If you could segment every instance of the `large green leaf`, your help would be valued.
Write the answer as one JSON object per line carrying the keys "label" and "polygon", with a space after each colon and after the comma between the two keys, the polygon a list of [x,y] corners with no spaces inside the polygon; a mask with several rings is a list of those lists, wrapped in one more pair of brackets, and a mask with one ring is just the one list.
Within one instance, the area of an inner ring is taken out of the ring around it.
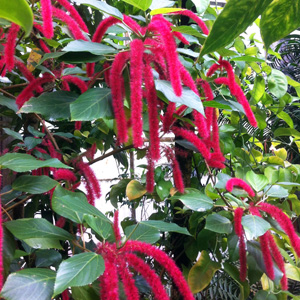
{"label": "large green leaf", "polygon": [[163,221],[157,220],[150,220],[146,221],[143,221],[139,223],[144,225],[156,228],[160,231],[169,232],[174,232],[187,235],[190,235],[186,227],[181,227],[174,223],[168,223]]}
{"label": "large green leaf", "polygon": [[248,171],[246,174],[246,179],[255,191],[258,192],[262,190],[269,182],[267,177],[263,175],[259,174],[256,174],[252,171]]}
{"label": "large green leaf", "polygon": [[96,0],[75,0],[76,3],[81,4],[87,5],[93,7],[91,8],[97,9],[103,13],[105,13],[115,17],[121,20],[123,19],[123,15],[122,14],[118,9],[114,7],[109,5],[105,2],[100,1]]}
{"label": "large green leaf", "polygon": [[19,111],[18,110],[18,107],[15,102],[17,102],[13,99],[11,99],[6,97],[2,95],[0,95],[0,105],[6,106],[8,108],[14,111],[15,112]]}
{"label": "large green leaf", "polygon": [[136,7],[144,11],[146,11],[150,6],[152,2],[152,0],[121,0]]}
{"label": "large green leaf", "polygon": [[251,240],[256,238],[262,235],[271,228],[271,225],[261,217],[250,215],[246,215],[248,216],[243,216],[242,220],[242,224],[246,233],[248,239]]}
{"label": "large green leaf", "polygon": [[188,26],[177,26],[179,27],[174,27],[173,26],[172,31],[179,32],[181,33],[190,35],[201,38],[205,38],[203,37],[205,36],[196,29],[192,27]]}
{"label": "large green leaf", "polygon": [[91,288],[91,286],[87,285],[88,286],[76,287],[72,287],[72,296],[74,299],[75,300],[94,300],[99,298],[99,296],[96,292],[95,289]]}
{"label": "large green leaf", "polygon": [[272,69],[272,71],[270,75],[268,77],[268,87],[271,93],[278,98],[280,98],[284,96],[286,94],[288,86],[288,82],[286,77],[285,74],[278,70],[274,69]]}
{"label": "large green leaf", "polygon": [[169,101],[185,105],[191,108],[195,109],[203,115],[204,115],[204,112],[202,102],[199,97],[199,96],[194,93],[191,89],[184,87],[183,86],[182,95],[181,97],[176,96],[174,92],[170,82],[169,81],[161,80],[155,80],[155,85],[157,90],[163,93],[163,94]]}
{"label": "large green leaf", "polygon": [[288,197],[289,193],[287,189],[286,189],[281,186],[277,185],[274,185],[270,188],[266,187],[266,195],[269,197],[279,198],[283,198]]}
{"label": "large green leaf", "polygon": [[170,198],[171,200],[175,199],[179,199],[186,207],[192,210],[197,211],[199,212],[208,210],[212,208],[213,207],[213,203],[212,199],[207,196],[199,191],[195,189],[186,189],[184,194],[180,195],[176,195]]}
{"label": "large green leaf", "polygon": [[35,252],[36,257],[36,261],[35,263],[36,267],[45,267],[54,266],[58,265],[61,261],[62,260],[62,256],[58,251],[51,249],[49,250],[39,250]]}
{"label": "large green leaf", "polygon": [[261,19],[260,25],[261,35],[265,44],[266,48],[267,48],[274,42],[279,40],[283,38],[293,31],[297,29],[300,25],[300,17],[299,19],[300,11],[300,0],[274,0],[267,8],[263,13]]}
{"label": "large green leaf", "polygon": [[33,194],[38,194],[46,192],[50,190],[58,184],[58,182],[54,180],[47,176],[35,176],[26,175],[18,177],[13,183],[11,187],[15,190],[26,192]]}
{"label": "large green leaf", "polygon": [[48,269],[33,268],[31,269],[24,269],[19,271],[15,273],[10,274],[6,281],[4,286],[0,295],[7,300],[50,300],[53,292],[54,283],[55,279],[55,272]]}
{"label": "large green leaf", "polygon": [[111,99],[111,90],[107,88],[93,88],[84,93],[77,98],[75,102],[72,103],[70,107],[71,111],[71,117],[72,121],[91,121],[99,118],[110,117],[112,116]]}
{"label": "large green leaf", "polygon": [[192,1],[194,4],[196,8],[198,14],[201,14],[205,12],[208,7],[210,3],[210,1],[208,0],[192,0]]}
{"label": "large green leaf", "polygon": [[202,56],[205,54],[218,50],[218,49],[227,45],[243,32],[245,31],[247,27],[253,23],[256,19],[266,8],[273,0],[229,0],[220,14],[217,18],[206,41],[201,51]]}
{"label": "large green leaf", "polygon": [[206,219],[205,229],[211,230],[211,231],[219,233],[224,233],[228,234],[232,232],[232,225],[230,220],[218,214],[210,214]]}
{"label": "large green leaf", "polygon": [[82,224],[84,219],[84,215],[90,215],[98,217],[103,221],[111,223],[107,217],[101,213],[98,209],[88,203],[86,197],[83,193],[79,192],[71,192],[65,189],[60,186],[57,186],[53,194],[52,199],[52,208],[56,213],[77,223]]}
{"label": "large green leaf", "polygon": [[113,232],[113,230],[111,224],[98,217],[97,217],[90,215],[84,215],[84,222],[86,222],[91,228],[92,229],[104,239],[108,239],[108,238]]}
{"label": "large green leaf", "polygon": [[62,49],[62,51],[67,52],[88,52],[94,55],[99,55],[112,54],[118,52],[113,48],[104,44],[80,40],[76,40],[71,42],[68,45]]}
{"label": "large green leaf", "polygon": [[90,253],[82,253],[74,256],[62,262],[59,267],[57,273],[54,289],[54,296],[59,294],[69,287],[78,286],[83,286],[91,283],[97,279],[103,273],[105,268],[104,263],[102,256],[95,253],[88,252]]}
{"label": "large green leaf", "polygon": [[188,277],[188,283],[190,288],[193,293],[197,293],[201,291],[206,287],[208,286],[212,279],[216,271],[220,269],[221,268],[221,264],[215,261],[212,261],[209,255],[206,251],[203,250],[199,259],[189,272]]}
{"label": "large green leaf", "polygon": [[23,138],[21,134],[8,128],[3,128],[3,131],[8,135],[12,137],[17,140],[23,141]]}
{"label": "large green leaf", "polygon": [[0,18],[2,18],[10,21],[19,25],[24,29],[26,37],[30,34],[33,24],[33,14],[31,9],[29,5],[26,0],[1,0],[0,11]]}
{"label": "large green leaf", "polygon": [[56,91],[49,93],[45,93],[36,98],[32,98],[23,105],[20,111],[22,113],[32,113],[32,112],[40,114],[45,118],[51,120],[55,120],[70,119],[70,104],[75,101],[78,96],[74,93],[65,91]]}
{"label": "large green leaf", "polygon": [[38,238],[47,238],[51,239],[64,240],[68,239],[72,240],[73,236],[69,233],[63,229],[53,225],[45,219],[41,218],[25,218],[11,221],[4,223],[6,228],[17,238],[21,240],[31,239]]}
{"label": "large green leaf", "polygon": [[258,102],[264,94],[265,92],[265,81],[263,77],[259,75],[259,76],[256,77],[254,83],[253,92],[252,96],[256,103],[258,103]]}
{"label": "large green leaf", "polygon": [[140,223],[139,224],[127,226],[125,229],[125,235],[131,240],[137,240],[146,242],[150,244],[152,244],[156,242],[160,239],[160,233],[158,229],[152,226],[148,226],[144,224]]}
{"label": "large green leaf", "polygon": [[48,167],[61,168],[72,169],[72,168],[60,162],[58,159],[54,158],[45,161],[39,160],[30,155],[21,153],[8,153],[0,157],[0,168],[7,168],[12,170],[16,172],[26,172],[32,170],[33,170],[44,167]]}

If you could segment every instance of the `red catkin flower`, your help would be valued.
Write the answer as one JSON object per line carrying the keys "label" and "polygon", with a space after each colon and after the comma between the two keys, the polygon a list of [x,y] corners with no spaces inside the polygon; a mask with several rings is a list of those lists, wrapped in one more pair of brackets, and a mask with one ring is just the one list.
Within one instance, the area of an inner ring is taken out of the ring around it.
{"label": "red catkin flower", "polygon": [[233,179],[229,179],[226,184],[226,190],[230,191],[231,193],[234,187],[235,186],[239,187],[246,191],[249,195],[249,196],[253,197],[255,196],[255,192],[253,190],[246,182],[241,179],[237,178],[231,178]]}
{"label": "red catkin flower", "polygon": [[130,56],[130,85],[131,93],[130,97],[131,103],[131,120],[133,135],[133,143],[136,148],[143,146],[143,138],[142,136],[143,130],[142,111],[143,107],[142,98],[143,62],[143,57],[144,49],[143,40],[136,39],[131,42],[130,47],[131,51]]}
{"label": "red catkin flower", "polygon": [[80,89],[81,93],[83,93],[87,91],[88,87],[86,83],[81,79],[75,76],[69,75],[67,75],[62,77],[62,80],[75,85]]}
{"label": "red catkin flower", "polygon": [[7,70],[11,72],[14,67],[14,57],[16,45],[16,41],[19,30],[20,30],[20,26],[14,23],[12,23],[7,35],[5,47],[4,52],[4,59],[6,66]]}
{"label": "red catkin flower", "polygon": [[52,15],[52,11],[51,0],[41,0],[41,6],[43,22],[43,32],[46,38],[51,39],[52,39],[54,32],[53,33]]}
{"label": "red catkin flower", "polygon": [[53,6],[52,9],[53,12],[53,16],[65,23],[66,23],[74,38],[75,39],[79,39],[87,41],[87,39],[83,34],[77,22],[71,17],[62,10],[59,9]]}
{"label": "red catkin flower", "polygon": [[244,234],[243,233],[242,218],[244,211],[241,207],[239,207],[235,209],[234,214],[234,226],[235,232],[239,238],[240,237]]}
{"label": "red catkin flower", "polygon": [[167,109],[163,118],[163,130],[165,133],[169,132],[172,125],[174,121],[174,119],[173,115],[175,112],[176,107],[176,103],[172,102],[171,101],[167,107]]}
{"label": "red catkin flower", "polygon": [[189,10],[179,10],[181,11],[177,11],[168,13],[169,14],[177,14],[187,16],[191,19],[195,21],[201,29],[204,34],[208,35],[209,33],[209,31],[206,25],[196,14]]}
{"label": "red catkin flower", "polygon": [[68,0],[57,0],[57,2],[63,6],[66,10],[70,12],[70,14],[72,17],[78,24],[82,30],[88,33],[89,31],[85,23],[78,12],[77,11],[74,7],[74,6],[70,4]]}
{"label": "red catkin flower", "polygon": [[60,227],[58,228],[63,228],[65,226],[66,220],[64,217],[60,217],[56,222],[55,226]]}
{"label": "red catkin flower", "polygon": [[71,183],[75,183],[77,180],[77,178],[75,174],[71,171],[67,169],[58,169],[54,172],[53,176],[55,180],[65,180]]}
{"label": "red catkin flower", "polygon": [[284,260],[273,237],[269,231],[266,234],[267,236],[272,255],[276,263],[280,270],[283,274],[283,276],[280,282],[281,282],[281,287],[283,290],[287,290],[288,288],[288,282],[286,274]]}
{"label": "red catkin flower", "polygon": [[147,156],[148,164],[148,168],[146,176],[146,189],[148,193],[152,193],[154,189],[154,183],[155,185],[154,178],[154,163],[150,156],[149,152]]}
{"label": "red catkin flower", "polygon": [[164,150],[167,160],[171,162],[172,167],[173,171],[173,175],[174,181],[176,187],[180,193],[184,193],[184,184],[183,180],[182,175],[179,164],[172,149],[171,148],[166,146]]}
{"label": "red catkin flower", "polygon": [[117,209],[114,214],[113,230],[114,232],[116,243],[119,243],[121,240],[121,235],[119,227],[119,212]]}
{"label": "red catkin flower", "polygon": [[194,145],[202,155],[204,159],[209,160],[211,157],[211,155],[205,144],[203,143],[195,133],[186,129],[177,127],[173,126],[175,127],[172,127],[172,130],[175,135],[176,136],[180,136],[188,141]]}
{"label": "red catkin flower", "polygon": [[119,298],[118,277],[117,271],[117,267],[113,262],[106,260],[105,263],[105,270],[102,276],[100,276],[100,288],[101,286],[100,295],[100,299],[103,300],[113,300],[111,299],[118,300]]}
{"label": "red catkin flower", "polygon": [[85,155],[89,160],[93,160],[97,150],[97,144],[95,143],[86,151],[86,155]]}
{"label": "red catkin flower", "polygon": [[159,128],[159,124],[157,116],[157,108],[158,104],[156,92],[155,85],[153,78],[151,66],[148,62],[145,66],[144,78],[145,82],[146,96],[148,107],[149,122],[150,140],[150,144],[149,155],[153,161],[157,161],[160,157],[160,149]]}
{"label": "red catkin flower", "polygon": [[65,290],[62,294],[62,300],[69,300],[69,295],[68,290]]}
{"label": "red catkin flower", "polygon": [[105,81],[108,87],[110,87],[110,64],[107,62],[106,61],[103,65],[104,75]]}
{"label": "red catkin flower", "polygon": [[39,40],[39,44],[42,50],[46,53],[51,53],[51,51],[43,40]]}
{"label": "red catkin flower", "polygon": [[273,205],[266,203],[260,203],[258,207],[261,210],[267,213],[275,219],[288,236],[290,240],[292,246],[296,252],[299,257],[300,257],[300,240],[297,234],[296,233],[292,223],[288,216],[279,208]]}
{"label": "red catkin flower", "polygon": [[124,82],[122,76],[122,71],[124,66],[129,58],[130,54],[127,52],[121,52],[116,55],[114,62],[113,62],[110,74],[110,82],[114,83],[111,88],[112,98],[112,103],[117,124],[118,138],[119,143],[123,143],[127,141],[128,137],[127,135],[127,131],[126,118],[123,103],[123,94]]}

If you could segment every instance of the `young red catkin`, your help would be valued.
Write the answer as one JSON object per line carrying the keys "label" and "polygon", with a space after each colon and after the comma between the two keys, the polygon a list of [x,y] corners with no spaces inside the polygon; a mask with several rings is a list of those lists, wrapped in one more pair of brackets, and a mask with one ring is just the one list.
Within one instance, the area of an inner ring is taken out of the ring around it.
{"label": "young red catkin", "polygon": [[12,23],[7,35],[4,52],[4,61],[6,65],[7,70],[11,72],[14,67],[14,61],[15,61],[14,57],[16,45],[16,41],[18,33],[20,29],[20,26],[14,23]]}
{"label": "young red catkin", "polygon": [[116,243],[117,245],[121,240],[121,235],[119,227],[119,212],[117,209],[114,214],[113,230],[114,232]]}
{"label": "young red catkin", "polygon": [[253,190],[246,182],[241,179],[237,178],[232,178],[228,180],[226,184],[226,190],[230,191],[231,193],[234,187],[235,186],[239,187],[246,191],[249,195],[249,196],[253,197],[255,196],[255,192]]}
{"label": "young red catkin", "polygon": [[131,93],[130,97],[131,103],[131,120],[133,136],[133,144],[135,148],[141,147],[143,144],[143,126],[142,113],[143,107],[142,96],[143,66],[143,58],[144,48],[143,41],[139,39],[134,39],[130,44],[130,50],[131,48],[130,57],[130,87]]}
{"label": "young red catkin", "polygon": [[52,39],[54,32],[53,33],[52,14],[52,9],[51,0],[41,0],[41,6],[43,22],[43,32],[45,37],[49,39]]}
{"label": "young red catkin", "polygon": [[154,163],[149,153],[148,153],[147,157],[148,165],[146,177],[146,189],[148,193],[152,193],[154,189],[154,183],[155,185],[154,178],[155,173],[154,167]]}

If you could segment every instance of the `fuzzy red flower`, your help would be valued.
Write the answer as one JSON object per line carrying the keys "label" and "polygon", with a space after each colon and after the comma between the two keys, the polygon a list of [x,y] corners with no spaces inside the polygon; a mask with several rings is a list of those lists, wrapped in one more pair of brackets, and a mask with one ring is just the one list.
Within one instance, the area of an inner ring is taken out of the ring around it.
{"label": "fuzzy red flower", "polygon": [[12,23],[7,35],[5,47],[4,52],[4,59],[6,66],[7,70],[10,71],[14,68],[14,58],[16,43],[17,36],[20,29],[20,26],[14,23]]}
{"label": "fuzzy red flower", "polygon": [[53,37],[54,31],[53,33],[52,16],[52,11],[51,0],[41,0],[41,6],[43,22],[43,32],[46,38],[50,39]]}
{"label": "fuzzy red flower", "polygon": [[233,190],[234,186],[240,187],[241,188],[246,191],[249,195],[249,196],[253,197],[255,196],[255,192],[253,190],[246,182],[241,179],[237,178],[231,178],[233,179],[229,179],[226,184],[226,188],[230,193]]}

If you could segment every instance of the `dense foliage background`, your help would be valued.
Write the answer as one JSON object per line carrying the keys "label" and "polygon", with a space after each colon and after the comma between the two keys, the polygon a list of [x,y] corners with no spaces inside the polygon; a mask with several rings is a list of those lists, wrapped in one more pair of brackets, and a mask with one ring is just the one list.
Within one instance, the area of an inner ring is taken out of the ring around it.
{"label": "dense foliage background", "polygon": [[[300,275],[299,263],[300,241],[298,236],[300,204],[297,194],[300,185],[298,113],[300,92],[299,71],[299,36],[296,30],[300,25],[300,0],[228,0],[225,6],[205,0],[170,1],[166,0],[96,0],[54,1],[0,0],[0,80],[1,178],[2,228],[1,297],[8,300],[63,299],[85,300],[100,299],[138,299],[137,293],[144,299],[188,299],[192,296],[181,276],[180,269],[196,299],[298,299]],[[105,211],[100,200],[101,187],[91,166],[111,156],[117,160],[121,176],[105,197],[116,210]],[[136,209],[147,205],[153,211],[147,220],[137,220]],[[125,206],[130,207],[131,215],[121,221],[121,234],[118,228],[118,209]],[[249,185],[235,184],[236,188],[229,187],[232,178],[242,179]],[[240,211],[241,229],[237,224]]]}

